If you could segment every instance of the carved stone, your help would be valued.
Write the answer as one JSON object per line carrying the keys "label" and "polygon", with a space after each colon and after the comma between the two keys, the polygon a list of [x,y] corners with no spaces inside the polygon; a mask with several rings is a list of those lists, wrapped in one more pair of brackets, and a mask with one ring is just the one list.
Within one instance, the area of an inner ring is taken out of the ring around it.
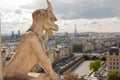
{"label": "carved stone", "polygon": [[[57,74],[54,71],[52,67],[51,61],[50,60],[46,54],[45,51],[44,41],[40,38],[44,31],[46,32],[45,35],[45,41],[47,41],[49,35],[52,34],[52,31],[58,31],[58,25],[57,25],[53,22],[57,21],[57,20],[54,14],[53,15],[53,10],[51,5],[49,1],[47,0],[48,8],[46,9],[41,9],[34,11],[32,15],[33,21],[33,22],[30,28],[23,34],[18,47],[15,54],[5,67],[4,66],[3,72],[4,80],[52,80],[59,80],[59,78]],[[35,77],[34,78],[33,74],[28,74],[31,69],[32,69],[35,64],[39,64],[40,67],[43,68],[46,74],[39,74],[39,76]]]}

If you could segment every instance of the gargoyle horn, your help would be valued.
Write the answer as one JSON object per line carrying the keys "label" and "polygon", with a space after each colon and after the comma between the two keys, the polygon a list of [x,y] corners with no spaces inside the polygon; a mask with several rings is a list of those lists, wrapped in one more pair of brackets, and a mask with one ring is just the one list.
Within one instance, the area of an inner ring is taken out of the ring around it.
{"label": "gargoyle horn", "polygon": [[53,11],[51,3],[47,0],[45,1],[47,1],[48,9],[52,11]]}

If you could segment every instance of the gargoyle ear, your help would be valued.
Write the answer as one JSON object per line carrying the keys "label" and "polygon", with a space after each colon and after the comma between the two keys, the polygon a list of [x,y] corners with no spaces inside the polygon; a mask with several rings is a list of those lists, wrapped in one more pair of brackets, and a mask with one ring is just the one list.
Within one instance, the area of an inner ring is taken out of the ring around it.
{"label": "gargoyle ear", "polygon": [[53,11],[51,3],[47,0],[46,0],[47,2],[48,8],[47,9],[51,11]]}
{"label": "gargoyle ear", "polygon": [[42,18],[45,19],[47,18],[47,13],[43,10],[41,10],[40,13]]}

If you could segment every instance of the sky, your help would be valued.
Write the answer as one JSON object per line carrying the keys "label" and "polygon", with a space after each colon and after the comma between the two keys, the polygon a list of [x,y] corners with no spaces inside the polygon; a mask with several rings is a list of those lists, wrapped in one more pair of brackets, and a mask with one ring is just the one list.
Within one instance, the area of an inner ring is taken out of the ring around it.
{"label": "sky", "polygon": [[[57,32],[74,32],[75,26],[76,23],[77,31],[78,32],[120,32],[120,0],[49,0],[51,3],[53,7],[54,13],[59,21],[55,22],[59,25],[59,31]],[[0,10],[1,22],[2,20],[1,26],[2,34],[10,34],[13,30],[16,34],[18,31],[19,30],[24,33],[30,26],[32,23],[32,15],[31,17],[32,12],[36,10],[37,9],[46,9],[47,7],[46,0],[0,0]]]}

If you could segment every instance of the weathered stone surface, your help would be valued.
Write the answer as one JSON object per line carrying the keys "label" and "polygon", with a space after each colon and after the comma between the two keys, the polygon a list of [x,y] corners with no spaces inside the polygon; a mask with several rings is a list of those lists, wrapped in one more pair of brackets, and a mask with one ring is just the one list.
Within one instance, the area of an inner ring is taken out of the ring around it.
{"label": "weathered stone surface", "polygon": [[[42,80],[50,80],[50,77],[44,74],[36,73],[28,73],[28,76],[34,77],[35,79]],[[32,80],[34,79],[29,79]]]}
{"label": "weathered stone surface", "polygon": [[[46,35],[45,33],[46,38],[45,41],[47,41],[48,37],[52,32],[52,30],[57,31],[58,31],[58,27],[54,22],[58,19],[56,19],[54,14],[53,13],[52,7],[49,1],[47,0],[48,8],[46,9],[41,9],[37,10],[32,14],[33,22],[31,26],[26,33],[23,34],[18,47],[14,56],[13,57],[4,68],[3,72],[4,80],[51,80],[49,79],[55,80],[59,80],[59,78],[58,76],[53,70],[51,62],[47,55],[46,56],[44,42],[40,37],[43,33],[45,31],[46,31]],[[32,69],[35,64],[39,64],[41,68],[43,68],[46,73],[45,75],[40,74],[39,77],[36,77],[32,75],[28,75],[29,71]]]}

